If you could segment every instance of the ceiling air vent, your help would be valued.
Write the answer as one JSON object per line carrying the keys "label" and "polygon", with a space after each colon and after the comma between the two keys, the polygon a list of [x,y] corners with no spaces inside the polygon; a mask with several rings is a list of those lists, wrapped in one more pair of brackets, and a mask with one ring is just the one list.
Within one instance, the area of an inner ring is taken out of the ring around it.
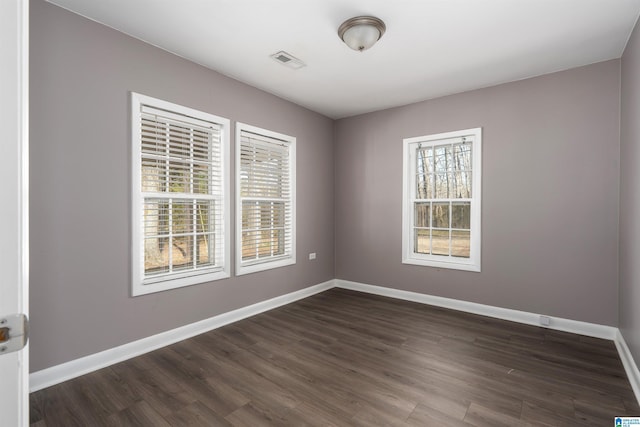
{"label": "ceiling air vent", "polygon": [[300,60],[288,53],[283,51],[280,51],[270,56],[275,60],[275,61],[283,65],[293,69],[298,69],[303,67],[306,65]]}

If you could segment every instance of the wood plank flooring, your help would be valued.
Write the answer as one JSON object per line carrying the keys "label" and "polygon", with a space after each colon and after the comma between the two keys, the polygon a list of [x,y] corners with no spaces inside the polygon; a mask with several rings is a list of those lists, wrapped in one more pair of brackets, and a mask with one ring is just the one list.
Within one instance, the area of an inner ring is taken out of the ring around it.
{"label": "wood plank flooring", "polygon": [[612,342],[340,289],[334,289],[31,394],[31,424],[39,426],[370,426],[611,426],[615,415],[640,416],[639,407]]}

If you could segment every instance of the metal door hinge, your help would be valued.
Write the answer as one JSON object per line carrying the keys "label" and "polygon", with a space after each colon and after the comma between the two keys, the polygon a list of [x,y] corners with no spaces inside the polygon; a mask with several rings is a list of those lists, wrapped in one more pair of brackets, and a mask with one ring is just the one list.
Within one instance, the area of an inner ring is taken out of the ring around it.
{"label": "metal door hinge", "polygon": [[0,317],[0,355],[21,350],[28,343],[29,321],[26,315],[22,314],[14,314],[12,315]]}

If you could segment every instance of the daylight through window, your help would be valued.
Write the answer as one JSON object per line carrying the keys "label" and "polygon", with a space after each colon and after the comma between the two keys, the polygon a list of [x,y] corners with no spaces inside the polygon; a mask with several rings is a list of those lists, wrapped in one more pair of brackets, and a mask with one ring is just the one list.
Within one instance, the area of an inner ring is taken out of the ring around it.
{"label": "daylight through window", "polygon": [[238,209],[237,274],[253,272],[295,263],[295,193],[294,189],[295,159],[295,138],[238,123],[237,139],[237,169]]}
{"label": "daylight through window", "polygon": [[134,94],[135,137],[134,172],[137,181],[134,195],[136,200],[134,223],[139,226],[134,244],[138,249],[134,263],[138,266],[134,278],[134,289],[140,293],[192,284],[228,276],[228,264],[225,220],[228,215],[224,174],[226,170],[224,151],[225,134],[228,130],[228,121],[210,115],[173,104]]}
{"label": "daylight through window", "polygon": [[405,160],[404,177],[403,258],[403,262],[449,268],[455,268],[480,271],[480,182],[481,132],[479,128],[470,130],[415,138],[404,139]]}

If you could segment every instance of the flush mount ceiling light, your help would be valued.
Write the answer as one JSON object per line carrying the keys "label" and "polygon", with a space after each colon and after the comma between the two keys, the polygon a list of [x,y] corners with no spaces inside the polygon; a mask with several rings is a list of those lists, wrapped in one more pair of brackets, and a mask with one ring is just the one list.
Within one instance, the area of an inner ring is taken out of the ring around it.
{"label": "flush mount ceiling light", "polygon": [[352,18],[342,23],[338,30],[338,35],[350,48],[361,52],[368,49],[378,41],[386,31],[386,27],[383,21],[375,17],[369,16],[361,16]]}

